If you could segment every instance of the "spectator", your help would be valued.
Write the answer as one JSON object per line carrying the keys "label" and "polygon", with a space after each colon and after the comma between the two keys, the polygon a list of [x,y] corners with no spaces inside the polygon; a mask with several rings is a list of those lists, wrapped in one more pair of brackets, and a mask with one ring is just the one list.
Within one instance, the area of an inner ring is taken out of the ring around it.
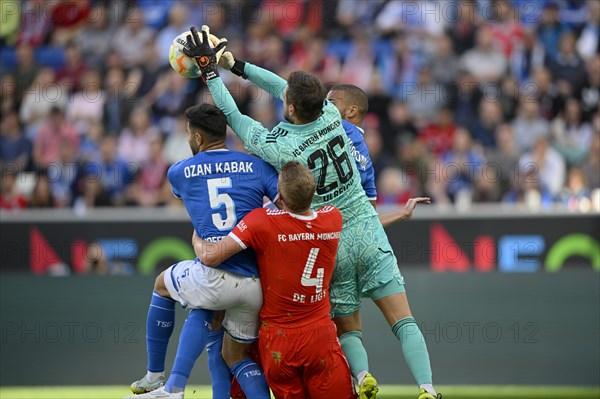
{"label": "spectator", "polygon": [[71,93],[80,90],[80,81],[87,69],[87,68],[82,58],[80,49],[78,47],[74,42],[69,42],[65,49],[65,64],[57,71],[56,78],[57,84],[66,88]]}
{"label": "spectator", "polygon": [[[175,37],[184,32],[189,30],[187,22],[187,8],[185,3],[175,3],[169,10],[168,18],[169,24],[161,29],[157,36],[154,45],[157,53],[162,55],[169,54],[170,47]],[[169,61],[167,57],[162,56],[161,59],[163,65],[167,65]],[[208,25],[216,32],[220,32],[211,25]]]}
{"label": "spectator", "polygon": [[17,171],[24,171],[29,166],[31,155],[31,142],[25,137],[21,128],[17,113],[15,111],[11,111],[3,114],[0,124],[0,167]]}
{"label": "spectator", "polygon": [[475,121],[475,115],[477,115],[477,111],[478,105],[482,97],[480,86],[473,76],[464,70],[459,76],[455,86],[450,88],[447,91],[449,99],[449,105],[453,108],[455,117],[455,123],[462,126],[471,126]]}
{"label": "spectator", "polygon": [[159,134],[157,127],[152,125],[149,111],[143,107],[137,107],[131,113],[128,127],[123,130],[119,138],[118,145],[118,155],[127,162],[136,165],[138,169],[149,159],[150,153],[150,144],[153,138]]}
{"label": "spectator", "polygon": [[589,187],[587,185],[585,174],[580,168],[574,167],[569,170],[566,186],[560,191],[560,199],[567,209],[574,210],[578,209],[580,202],[585,199],[590,200],[591,194]]}
{"label": "spectator", "polygon": [[36,47],[40,46],[46,43],[52,26],[51,18],[48,17],[54,4],[50,4],[43,0],[26,0],[22,3],[22,13],[21,22],[17,39],[17,46],[26,45]]}
{"label": "spectator", "polygon": [[101,180],[100,184],[108,196],[112,206],[120,206],[125,205],[126,201],[128,187],[132,180],[132,172],[134,165],[127,163],[117,155],[117,138],[112,135],[107,135],[102,138],[100,146],[100,157],[86,166],[86,174],[91,175],[94,170],[97,171],[96,175]]}
{"label": "spectator", "polygon": [[37,172],[36,177],[36,183],[33,189],[31,197],[29,203],[29,208],[50,208],[54,207],[54,200],[50,186],[50,182],[45,169],[44,169]]}
{"label": "spectator", "polygon": [[75,149],[79,147],[79,137],[74,126],[66,120],[63,110],[57,107],[53,107],[48,118],[48,122],[42,125],[35,139],[33,149],[33,157],[36,167],[46,168],[51,164],[59,161],[60,146],[68,146]]}
{"label": "spectator", "polygon": [[590,120],[592,116],[600,107],[600,54],[597,54],[587,61],[587,79],[582,90],[580,98],[582,110],[583,111],[585,120]]}
{"label": "spectator", "polygon": [[55,83],[55,72],[50,68],[42,68],[39,72],[34,81],[25,94],[20,109],[20,118],[24,125],[26,136],[33,141],[43,123],[46,122],[52,108],[56,107],[64,109],[69,101],[69,96],[68,91],[65,87]]}
{"label": "spectator", "polygon": [[[297,47],[295,52],[293,52],[290,58],[289,63],[291,70],[302,70],[317,75],[322,82],[337,82],[339,79],[341,66],[337,57],[327,52],[326,48],[327,42],[321,37],[315,37],[307,41],[304,41],[302,46]],[[273,36],[271,40],[276,40],[280,43],[282,43]],[[281,60],[281,54],[275,54]],[[267,41],[267,48],[269,48],[269,41]],[[269,58],[273,59],[273,53]],[[372,68],[371,64],[368,68]]]}
{"label": "spectator", "polygon": [[492,35],[488,29],[480,29],[477,34],[477,38],[476,47],[468,51],[462,56],[460,61],[463,68],[471,74],[477,81],[481,83],[498,82],[506,71],[508,66],[507,59],[503,53],[495,49]]}
{"label": "spectator", "polygon": [[[138,0],[137,5],[133,12],[139,13],[143,18],[147,25],[155,30],[161,29],[166,24],[169,11],[174,4],[174,0]],[[195,23],[199,23],[199,20],[196,20]]]}
{"label": "spectator", "polygon": [[587,1],[588,15],[588,20],[579,37],[576,45],[578,53],[584,60],[588,60],[599,53],[600,47],[600,2],[596,1]]}
{"label": "spectator", "polygon": [[408,37],[402,32],[396,32],[391,40],[393,52],[388,52],[381,57],[378,61],[379,73],[383,80],[383,85],[386,89],[387,94],[394,96],[396,98],[406,100],[405,96],[408,88],[413,88],[418,76],[419,58],[414,48],[410,46]]}
{"label": "spectator", "polygon": [[559,92],[557,85],[552,81],[552,77],[549,69],[544,67],[537,69],[534,73],[534,84],[525,88],[521,96],[528,100],[532,99],[536,99],[540,107],[540,114],[545,120],[550,120],[557,116],[557,115],[563,107],[565,99],[563,95]]}
{"label": "spectator", "polygon": [[109,52],[113,36],[115,32],[108,19],[110,10],[101,4],[95,4],[93,11],[86,24],[78,33],[75,41],[81,52],[85,64],[98,69],[104,62]]}
{"label": "spectator", "polygon": [[18,110],[18,102],[16,96],[17,84],[15,78],[12,74],[6,74],[0,77],[0,114],[3,114]]}
{"label": "spectator", "polygon": [[542,189],[548,191],[552,197],[556,197],[564,185],[565,179],[565,162],[562,156],[554,149],[549,144],[547,138],[542,136],[536,139],[531,150],[522,155],[519,162],[521,170],[530,178],[539,180],[539,184]]}
{"label": "spectator", "polygon": [[104,207],[113,205],[110,200],[110,198],[102,185],[102,181],[99,176],[92,173],[85,175],[78,182],[79,189],[78,195],[74,202],[74,208],[83,210],[98,207]]}
{"label": "spectator", "polygon": [[11,211],[27,208],[27,198],[16,190],[17,187],[16,183],[18,172],[13,168],[4,164],[0,166],[0,211]]}
{"label": "spectator", "polygon": [[[167,60],[164,55],[166,53],[159,53],[156,47],[150,43],[147,46],[146,61],[141,67],[136,69],[130,74],[132,82],[131,87],[135,88],[136,85],[138,90],[134,92],[137,97],[143,98],[149,94],[153,88],[161,78],[161,75],[170,72],[176,72],[163,62]],[[137,81],[139,84],[135,85]]]}
{"label": "spectator", "polygon": [[390,165],[391,161],[390,156],[383,151],[384,145],[380,128],[380,122],[375,116],[368,114],[364,120],[364,134],[363,136],[368,148],[369,154],[372,161],[375,177],[377,179],[380,172]]}
{"label": "spectator", "polygon": [[189,141],[187,129],[187,120],[179,116],[175,122],[173,129],[166,139],[164,150],[164,158],[168,164],[173,164],[190,157],[192,154],[189,145]]}
{"label": "spectator", "polygon": [[517,113],[517,117],[512,124],[513,130],[519,150],[522,153],[531,149],[534,143],[539,138],[544,137],[549,137],[550,133],[550,127],[547,121],[540,116],[539,103],[532,99],[523,99],[520,105]]}
{"label": "spectator", "polygon": [[80,176],[80,165],[77,159],[77,147],[73,145],[70,141],[64,140],[59,140],[59,146],[58,159],[50,164],[47,171],[51,190],[54,201],[56,207],[68,207],[72,206],[75,199],[75,192],[76,194],[78,180]]}
{"label": "spectator", "polygon": [[511,57],[511,74],[516,78],[520,85],[524,85],[532,80],[534,71],[544,66],[546,56],[546,52],[541,42],[537,38],[536,34],[532,30],[524,33],[524,38],[523,42],[516,46]]}
{"label": "spectator", "polygon": [[532,210],[539,210],[540,207],[546,209],[551,207],[554,201],[554,197],[547,188],[541,184],[539,178],[531,168],[519,171],[514,179],[511,189],[503,197],[503,202],[513,204],[525,205]]}
{"label": "spectator", "polygon": [[555,59],[549,61],[548,66],[551,72],[553,80],[557,82],[561,94],[568,96],[579,96],[585,82],[585,66],[583,61],[576,52],[576,40],[575,35],[571,32],[566,32],[561,35],[559,43],[559,50]]}
{"label": "spectator", "polygon": [[15,94],[17,103],[21,103],[25,89],[29,88],[34,81],[40,70],[40,66],[35,62],[33,48],[25,43],[16,48],[16,56],[17,64],[15,69],[13,72],[14,79],[16,86]]}
{"label": "spectator", "polygon": [[452,149],[442,154],[439,158],[445,179],[447,179],[447,193],[450,199],[455,200],[457,196],[462,191],[469,193],[474,193],[474,185],[482,170],[485,164],[485,158],[474,150],[470,133],[465,128],[459,128],[455,131]]}
{"label": "spectator", "polygon": [[402,170],[396,167],[389,167],[382,171],[377,181],[378,192],[377,193],[377,205],[396,205],[405,204],[414,194],[411,189],[411,186],[407,177]]}
{"label": "spectator", "polygon": [[90,123],[84,135],[81,137],[80,144],[78,151],[78,159],[85,164],[96,161],[100,155],[100,148],[102,137],[104,134],[104,127],[99,121]]}
{"label": "spectator", "polygon": [[480,21],[479,15],[476,9],[476,3],[469,1],[458,2],[458,11],[456,16],[454,16],[455,20],[454,24],[446,29],[447,32],[452,41],[455,50],[457,55],[460,56],[475,46],[475,42],[478,28]]}
{"label": "spectator", "polygon": [[415,90],[414,86],[406,96],[408,106],[415,124],[418,127],[423,127],[426,123],[434,118],[440,108],[444,106],[446,101],[444,88],[440,85],[435,83],[432,78],[430,72],[424,68],[419,71],[419,80]]}
{"label": "spectator", "polygon": [[587,157],[582,164],[582,169],[589,187],[593,189],[600,188],[600,129],[597,129],[592,138],[589,152]]}
{"label": "spectator", "polygon": [[419,132],[418,137],[428,151],[437,157],[450,150],[453,144],[455,131],[457,127],[454,123],[452,109],[445,107],[438,111],[436,121],[429,124]]}
{"label": "spectator", "polygon": [[182,77],[171,69],[160,76],[153,88],[144,99],[147,104],[150,104],[154,115],[159,124],[165,132],[171,132],[175,116],[183,113],[187,107],[192,105],[193,99],[190,95],[189,84],[190,80]]}
{"label": "spectator", "polygon": [[518,150],[512,128],[509,123],[499,125],[496,129],[495,135],[496,147],[487,153],[487,158],[488,162],[486,166],[485,177],[490,180],[495,180],[500,189],[500,192],[507,192],[511,187],[511,185],[519,171],[519,160],[520,154]]}
{"label": "spectator", "polygon": [[340,74],[340,81],[360,87],[366,87],[369,83],[374,70],[375,56],[374,50],[370,41],[359,32],[352,42],[352,46],[344,61]]}
{"label": "spectator", "polygon": [[578,33],[580,32],[587,20],[588,10],[588,2],[579,0],[563,0],[560,4],[560,20],[565,22],[568,27],[572,30]]}
{"label": "spectator", "polygon": [[500,44],[502,52],[506,58],[510,58],[512,54],[514,46],[519,45],[524,35],[524,31],[517,14],[517,10],[510,4],[509,0],[495,0],[491,8],[494,12],[493,18],[487,26],[490,30],[495,42]]}
{"label": "spectator", "polygon": [[89,0],[79,0],[75,1],[63,0],[59,0],[52,9],[50,17],[53,26],[52,33],[52,41],[54,45],[61,46],[74,39],[78,33],[87,23],[91,8]]}
{"label": "spectator", "polygon": [[168,167],[163,155],[163,142],[161,136],[155,136],[151,139],[150,146],[150,154],[148,158],[143,164],[139,174],[139,181],[132,188],[132,196],[136,204],[143,206],[153,206],[165,204],[165,187],[167,167]]}
{"label": "spectator", "polygon": [[383,126],[381,130],[384,148],[390,149],[394,147],[398,139],[406,137],[413,139],[417,136],[417,130],[412,121],[408,106],[406,103],[399,100],[395,100],[390,103],[387,109],[387,113],[389,120]]}
{"label": "spectator", "polygon": [[[112,46],[119,54],[123,61],[125,67],[130,68],[142,66],[145,61],[146,55],[145,51],[148,45],[153,39],[155,34],[155,30],[148,26],[144,25],[144,17],[139,8],[133,8],[127,15],[123,25],[121,25],[114,35],[112,42]],[[163,0],[158,0],[161,2],[166,2]]]}
{"label": "spectator", "polygon": [[96,123],[100,123],[103,119],[103,113],[105,98],[105,94],[102,90],[102,81],[99,72],[95,70],[89,70],[82,76],[81,81],[80,90],[75,93],[72,99],[68,104],[66,110],[67,119],[75,126],[80,135],[86,135],[91,124]]}
{"label": "spectator", "polygon": [[435,51],[433,56],[428,63],[428,68],[431,72],[434,81],[445,86],[450,86],[455,82],[458,75],[459,65],[459,61],[453,49],[452,41],[448,35],[444,35],[437,38]]}
{"label": "spectator", "polygon": [[568,167],[572,166],[579,165],[587,155],[591,141],[593,132],[590,124],[582,121],[581,109],[578,100],[571,98],[567,100],[561,117],[555,119],[552,125],[553,141],[555,147],[565,159]]}
{"label": "spectator", "polygon": [[552,60],[556,59],[558,52],[558,45],[560,38],[565,31],[565,27],[561,22],[559,18],[559,9],[557,3],[551,0],[544,5],[540,22],[537,28],[537,34],[546,52],[549,59]]}
{"label": "spectator", "polygon": [[106,98],[104,105],[103,116],[103,123],[107,130],[111,134],[118,134],[125,126],[128,122],[132,111],[137,102],[137,98],[133,95],[130,83],[125,81],[125,74],[123,70],[114,66],[107,72],[104,83]]}
{"label": "spectator", "polygon": [[497,99],[484,98],[480,103],[479,108],[478,118],[474,124],[470,127],[470,131],[475,142],[487,149],[491,148],[495,148],[496,144],[495,139],[495,133],[498,126],[504,122],[501,104]]}

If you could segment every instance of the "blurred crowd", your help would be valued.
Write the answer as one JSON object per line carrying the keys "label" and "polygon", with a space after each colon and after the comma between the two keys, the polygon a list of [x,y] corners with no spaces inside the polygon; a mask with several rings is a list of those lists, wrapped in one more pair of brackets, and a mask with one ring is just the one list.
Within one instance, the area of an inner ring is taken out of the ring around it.
{"label": "blurred crowd", "polygon": [[[375,169],[379,204],[403,204],[410,196],[429,195],[438,204],[482,202],[526,203],[544,207],[563,203],[568,209],[588,209],[593,193],[600,185],[600,0],[347,0],[231,1],[109,0],[3,0],[0,34],[1,82],[0,164],[2,175],[0,203],[2,209],[58,207],[139,206],[178,206],[165,179],[168,166],[190,155],[183,112],[188,106],[211,99],[202,80],[182,78],[169,67],[168,50],[173,38],[193,25],[208,24],[215,35],[229,38],[229,48],[236,56],[285,76],[298,68],[318,75],[328,88],[337,83],[356,84],[368,93],[371,107],[362,127]],[[282,104],[242,79],[223,72],[222,76],[242,111],[271,129],[282,119]],[[243,149],[234,135],[230,135],[230,149]]]}

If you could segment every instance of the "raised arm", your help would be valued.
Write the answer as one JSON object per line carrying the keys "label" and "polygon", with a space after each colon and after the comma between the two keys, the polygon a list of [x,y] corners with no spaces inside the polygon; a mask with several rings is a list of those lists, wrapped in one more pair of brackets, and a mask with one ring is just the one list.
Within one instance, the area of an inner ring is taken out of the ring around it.
{"label": "raised arm", "polygon": [[287,83],[284,79],[272,72],[265,69],[249,63],[245,63],[244,72],[247,75],[248,79],[262,89],[266,91],[273,96],[283,101],[283,96]]}

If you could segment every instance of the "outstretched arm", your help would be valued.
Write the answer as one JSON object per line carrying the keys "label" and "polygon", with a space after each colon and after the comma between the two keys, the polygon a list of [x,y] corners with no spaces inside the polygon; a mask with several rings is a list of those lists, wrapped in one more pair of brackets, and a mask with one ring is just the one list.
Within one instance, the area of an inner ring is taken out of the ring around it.
{"label": "outstretched arm", "polygon": [[245,63],[244,72],[247,75],[248,79],[262,89],[266,91],[273,96],[282,100],[287,83],[284,79],[272,72],[265,69],[249,63]]}
{"label": "outstretched arm", "polygon": [[388,226],[394,223],[410,219],[412,217],[412,213],[418,203],[431,204],[431,199],[427,197],[418,197],[416,198],[410,198],[407,202],[404,209],[396,212],[388,213],[390,214],[379,215],[380,221],[384,227]]}

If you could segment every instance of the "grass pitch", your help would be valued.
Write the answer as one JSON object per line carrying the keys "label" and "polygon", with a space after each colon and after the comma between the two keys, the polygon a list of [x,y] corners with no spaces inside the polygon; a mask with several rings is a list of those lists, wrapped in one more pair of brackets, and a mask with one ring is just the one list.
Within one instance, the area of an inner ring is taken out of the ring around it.
{"label": "grass pitch", "polygon": [[[437,389],[444,394],[444,399],[600,399],[600,387],[567,387],[557,386],[533,387],[511,386],[438,386]],[[131,394],[127,386],[51,386],[49,387],[0,387],[0,399],[111,399],[122,398]],[[382,385],[377,399],[416,399],[417,391],[414,386],[402,386]],[[210,399],[212,394],[209,386],[188,386],[185,395],[186,399]]]}

